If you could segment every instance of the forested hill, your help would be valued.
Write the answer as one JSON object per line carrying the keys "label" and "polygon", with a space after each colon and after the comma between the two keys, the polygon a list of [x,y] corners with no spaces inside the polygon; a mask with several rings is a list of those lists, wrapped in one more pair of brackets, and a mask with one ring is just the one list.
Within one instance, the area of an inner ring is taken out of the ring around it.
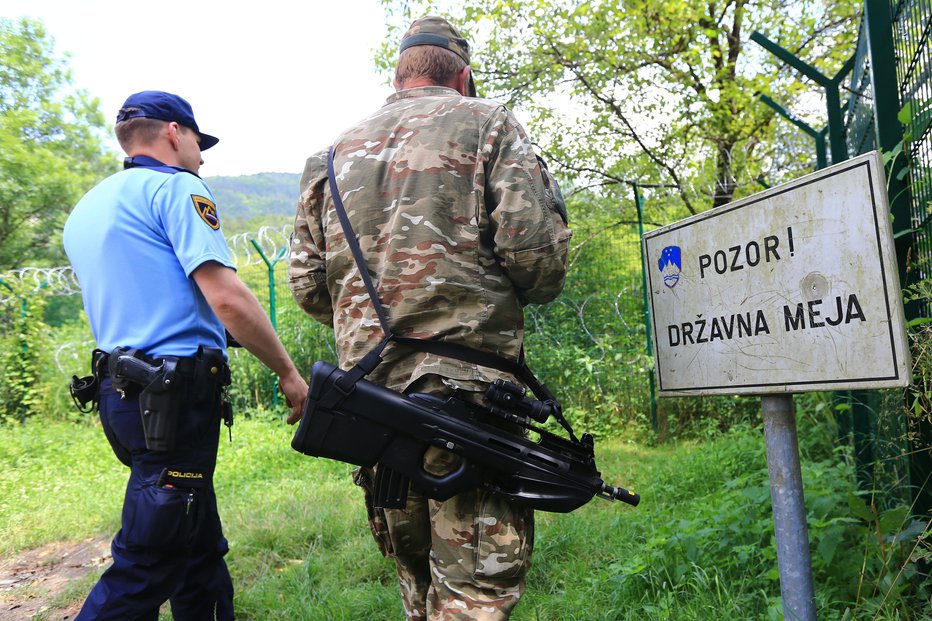
{"label": "forested hill", "polygon": [[276,225],[293,219],[298,196],[299,173],[261,173],[252,175],[206,177],[205,179],[215,197],[225,233],[229,234],[257,229],[266,224]]}

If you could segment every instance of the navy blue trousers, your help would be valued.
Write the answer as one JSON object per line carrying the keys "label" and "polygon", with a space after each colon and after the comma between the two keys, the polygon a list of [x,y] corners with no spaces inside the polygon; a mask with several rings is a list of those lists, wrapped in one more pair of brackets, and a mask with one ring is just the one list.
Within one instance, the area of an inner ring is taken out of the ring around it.
{"label": "navy blue trousers", "polygon": [[[121,528],[112,541],[112,565],[106,570],[85,601],[75,621],[157,621],[160,605],[169,600],[175,621],[233,620],[233,587],[224,559],[229,547],[223,535],[212,481],[218,447],[220,422],[219,395],[199,402],[186,398],[178,429],[176,448],[171,451],[150,451],[146,449],[137,398],[122,399],[110,384],[109,379],[103,379],[101,387],[99,410],[104,431],[117,457],[131,468],[124,501]],[[187,479],[169,478],[170,483],[158,484],[163,471],[185,474]]]}

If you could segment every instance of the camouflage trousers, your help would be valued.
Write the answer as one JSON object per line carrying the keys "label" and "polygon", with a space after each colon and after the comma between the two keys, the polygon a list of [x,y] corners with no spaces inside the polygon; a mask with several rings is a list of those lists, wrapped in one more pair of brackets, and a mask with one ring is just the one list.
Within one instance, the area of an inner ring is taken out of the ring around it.
{"label": "camouflage trousers", "polygon": [[[477,490],[462,493],[445,501],[431,500],[410,488],[405,509],[374,509],[367,492],[367,505],[372,531],[383,555],[392,557],[395,563],[407,621],[495,621],[507,619],[524,591],[533,545],[533,511],[516,505],[490,493]],[[447,473],[457,457],[448,452],[431,447],[425,456],[425,469],[435,474]],[[357,482],[365,488],[374,478],[374,470],[360,470],[355,475]]]}

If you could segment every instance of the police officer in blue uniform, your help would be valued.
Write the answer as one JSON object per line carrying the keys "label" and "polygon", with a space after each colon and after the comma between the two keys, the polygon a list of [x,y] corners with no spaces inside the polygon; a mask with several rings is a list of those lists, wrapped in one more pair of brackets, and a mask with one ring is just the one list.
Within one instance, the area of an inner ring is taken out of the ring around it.
{"label": "police officer in blue uniform", "polygon": [[160,605],[169,599],[175,620],[233,619],[233,586],[223,558],[229,548],[222,532],[212,480],[222,420],[229,406],[222,397],[230,376],[226,361],[226,331],[279,376],[281,389],[292,408],[289,424],[299,419],[308,387],[282,346],[258,301],[236,274],[211,192],[198,174],[202,152],[218,143],[218,139],[200,131],[189,103],[179,96],[155,90],[132,94],[118,113],[115,133],[126,154],[124,170],[102,181],[82,198],[67,220],[62,241],[82,288],[84,306],[97,344],[94,359],[99,411],[105,433],[118,458],[131,468],[122,511],[122,526],[112,542],[113,561],[89,595],[77,620],[157,620]]}

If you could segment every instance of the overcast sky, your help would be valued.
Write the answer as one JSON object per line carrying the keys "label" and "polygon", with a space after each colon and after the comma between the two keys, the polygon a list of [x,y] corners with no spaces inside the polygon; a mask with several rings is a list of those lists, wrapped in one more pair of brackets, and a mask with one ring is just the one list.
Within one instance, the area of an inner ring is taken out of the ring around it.
{"label": "overcast sky", "polygon": [[74,84],[98,97],[108,121],[112,121],[127,95],[142,90],[163,90],[179,94],[191,103],[201,131],[220,137],[220,144],[204,153],[203,176],[250,174],[262,172],[300,172],[307,156],[329,144],[340,131],[381,105],[392,90],[386,79],[375,74],[373,53],[384,37],[383,12],[377,0],[341,0],[329,3],[288,0],[264,0],[240,3],[203,0],[180,2],[140,2],[105,0],[1,0],[0,16],[8,18],[27,16],[41,20],[56,43],[57,53],[70,52]]}

